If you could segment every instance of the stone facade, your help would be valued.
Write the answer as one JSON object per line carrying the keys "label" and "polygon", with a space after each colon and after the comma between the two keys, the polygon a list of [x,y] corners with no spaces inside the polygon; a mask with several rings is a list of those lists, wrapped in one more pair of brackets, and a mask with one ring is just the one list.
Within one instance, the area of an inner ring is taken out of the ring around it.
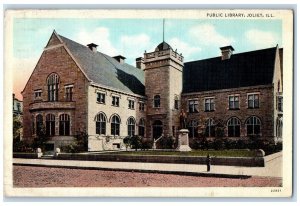
{"label": "stone facade", "polygon": [[[205,92],[196,93],[192,94],[182,94],[182,107],[187,111],[188,115],[188,124],[193,120],[197,120],[199,125],[205,125],[207,120],[211,119],[215,121],[222,120],[224,125],[226,126],[228,120],[232,117],[236,117],[241,121],[241,126],[240,137],[243,138],[247,137],[247,133],[245,123],[248,118],[252,116],[258,117],[261,121],[261,133],[264,134],[264,137],[273,137],[273,126],[274,122],[273,118],[274,112],[273,102],[269,100],[273,98],[273,89],[272,85],[268,86],[262,86],[252,87],[238,88]],[[248,94],[259,94],[259,108],[248,108]],[[229,95],[239,95],[239,109],[229,109]],[[190,113],[189,111],[188,104],[189,100],[198,100],[199,104],[197,113]],[[213,111],[205,111],[205,98],[214,98],[215,108]],[[225,127],[225,135],[228,136],[227,126]]]}
{"label": "stone facade", "polygon": [[[131,116],[134,120],[134,126],[135,134],[138,134],[139,124],[142,118],[145,120],[146,110],[139,110],[139,104],[142,103],[146,104],[145,97],[126,93],[119,91],[106,88],[102,86],[93,85],[89,86],[88,93],[88,124],[87,122],[88,127],[87,131],[89,135],[89,151],[109,150],[118,149],[124,149],[123,138],[128,136],[128,120]],[[96,115],[100,113],[104,114],[106,121],[106,130],[105,134],[96,134]],[[112,135],[111,130],[112,116],[117,115],[120,119],[120,135]],[[97,102],[97,93],[105,94],[105,103],[101,103]],[[112,106],[112,99],[113,95],[119,97],[119,106]],[[134,101],[134,108],[129,108],[129,100]]]}
{"label": "stone facade", "polygon": [[[179,117],[178,117],[180,106],[175,109],[175,100],[178,100],[178,106],[182,89],[182,76],[183,60],[183,56],[174,51],[169,45],[164,42],[162,43],[166,48],[163,50],[159,49],[159,45],[154,52],[146,53],[144,54],[145,76],[145,92],[148,99],[147,108],[147,128],[146,126],[147,133],[147,137],[154,138],[158,138],[158,136],[153,137],[158,134],[153,134],[154,130],[152,125],[157,121],[161,121],[163,126],[162,131],[162,135],[171,135],[175,136],[175,132],[179,125]],[[160,103],[159,107],[154,106],[154,99],[157,94],[160,98]]]}
{"label": "stone facade", "polygon": [[[71,137],[80,131],[86,131],[87,127],[87,108],[88,82],[86,78],[79,68],[74,60],[70,55],[68,51],[55,35],[52,35],[38,62],[25,87],[22,93],[23,97],[24,113],[24,138],[29,141],[32,141],[36,136],[36,118],[40,113],[43,117],[43,123],[45,126],[46,114],[53,114],[55,117],[55,134],[54,136],[56,140],[52,140],[59,146],[60,144],[69,143],[73,138]],[[49,101],[48,96],[48,89],[47,80],[50,74],[57,74],[59,78],[57,101]],[[58,138],[59,134],[59,116],[62,114],[66,114],[70,116],[70,136]],[[66,86],[72,85],[73,90],[72,101],[66,100]]]}
{"label": "stone facade", "polygon": [[[183,65],[183,56],[175,51],[165,42],[161,43],[154,52],[145,53],[143,58],[137,58],[139,68],[144,70],[145,86],[145,96],[140,95],[93,82],[88,77],[63,41],[54,32],[51,37],[22,93],[23,97],[24,116],[23,120],[24,126],[24,138],[31,142],[36,136],[36,130],[37,126],[36,119],[38,115],[42,115],[44,125],[46,125],[46,116],[50,114],[54,115],[55,126],[50,143],[54,143],[54,148],[71,143],[77,132],[86,132],[89,136],[89,151],[94,151],[118,149],[125,149],[123,138],[129,135],[129,119],[133,117],[134,127],[133,125],[134,134],[139,134],[139,125],[142,120],[145,124],[144,131],[144,138],[159,138],[154,131],[154,122],[161,121],[161,135],[171,135],[176,137],[179,126],[179,114],[182,108],[187,114],[188,124],[193,120],[198,122],[197,133],[200,125],[205,125],[208,118],[216,121],[222,120],[225,126],[225,136],[228,136],[227,122],[232,116],[240,120],[240,138],[247,138],[246,120],[250,117],[256,116],[260,121],[260,136],[271,139],[278,136],[278,121],[282,121],[282,112],[278,107],[278,99],[282,94],[282,82],[281,63],[282,59],[277,49],[274,68],[273,83],[269,85],[263,85],[190,93],[182,93],[183,83],[182,77]],[[60,115],[69,115],[70,131],[67,135],[60,135]],[[49,95],[49,79],[53,74],[57,80],[57,97],[52,102]],[[259,108],[248,108],[248,95],[257,94],[259,98]],[[229,109],[229,95],[239,96],[239,109]],[[104,117],[105,131],[97,131],[97,117],[100,113]],[[213,98],[215,107],[213,111],[205,111],[205,98]],[[116,136],[112,131],[112,119],[115,115],[119,120],[119,132]],[[197,100],[198,104],[195,113],[189,111],[189,100]],[[98,93],[105,96],[105,102],[98,101]],[[112,104],[114,96],[120,100],[118,106]],[[160,97],[158,107],[155,102],[156,94]],[[71,86],[72,90],[71,100],[68,91]],[[140,104],[144,104],[144,109],[140,109]],[[135,106],[130,105],[130,100]],[[193,138],[196,134],[189,135]],[[120,65],[125,63],[119,61]]]}

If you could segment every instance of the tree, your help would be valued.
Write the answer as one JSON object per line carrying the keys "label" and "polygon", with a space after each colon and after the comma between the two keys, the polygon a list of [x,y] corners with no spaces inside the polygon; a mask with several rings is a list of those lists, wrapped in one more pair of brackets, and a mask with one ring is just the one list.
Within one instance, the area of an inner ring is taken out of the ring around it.
{"label": "tree", "polygon": [[165,136],[161,138],[158,142],[161,148],[164,149],[173,149],[175,141],[175,138],[171,136]]}
{"label": "tree", "polygon": [[127,152],[127,149],[130,145],[131,144],[131,140],[130,136],[126,136],[123,140],[124,145],[125,144],[126,150]]}
{"label": "tree", "polygon": [[18,116],[14,116],[13,119],[13,140],[16,141],[20,141],[21,132],[22,126],[23,128],[22,123],[19,117]]}
{"label": "tree", "polygon": [[142,138],[140,136],[136,135],[135,135],[131,137],[130,138],[130,143],[132,147],[133,148],[137,151],[138,148],[141,148],[142,144]]}
{"label": "tree", "polygon": [[35,149],[37,148],[41,148],[43,150],[45,146],[45,143],[49,140],[49,136],[46,135],[46,130],[44,124],[42,124],[38,127],[37,134],[36,132],[37,137],[34,139],[32,147]]}

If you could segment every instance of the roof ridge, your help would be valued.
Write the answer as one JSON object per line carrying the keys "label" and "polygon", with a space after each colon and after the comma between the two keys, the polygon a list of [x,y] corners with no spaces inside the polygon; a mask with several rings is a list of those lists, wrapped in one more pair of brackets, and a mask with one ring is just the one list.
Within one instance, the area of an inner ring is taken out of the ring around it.
{"label": "roof ridge", "polygon": [[[231,56],[235,56],[239,55],[252,53],[257,52],[269,50],[278,48],[275,46],[276,47],[271,47],[263,49],[252,50],[250,51],[243,52],[237,53],[235,53]],[[197,62],[201,61],[210,60],[218,58],[220,58],[220,56],[214,56],[216,57],[212,57],[204,59],[195,60],[187,62],[184,63],[184,64]]]}

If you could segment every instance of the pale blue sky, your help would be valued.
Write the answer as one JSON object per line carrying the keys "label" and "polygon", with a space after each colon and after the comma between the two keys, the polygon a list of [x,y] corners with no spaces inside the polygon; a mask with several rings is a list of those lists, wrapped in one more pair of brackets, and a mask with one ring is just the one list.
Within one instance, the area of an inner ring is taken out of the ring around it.
{"label": "pale blue sky", "polygon": [[[84,44],[88,44],[92,41],[99,44],[99,51],[110,54],[121,54],[128,58],[126,62],[130,63],[134,62],[134,58],[142,56],[145,50],[150,51],[162,41],[162,19],[95,19],[15,19],[14,24],[14,55],[18,58],[28,58],[33,56],[40,55],[51,34],[54,29],[61,35]],[[252,50],[275,46],[277,44],[281,45],[281,20],[201,20],[173,19],[166,19],[165,28],[165,40],[175,49],[177,48],[179,53],[182,53],[186,61],[194,60],[211,57],[219,55],[219,47],[231,44],[235,49],[236,53]],[[106,51],[101,48],[105,43],[111,46]],[[134,57],[133,54],[139,55]],[[135,42],[134,39],[140,43]]]}
{"label": "pale blue sky", "polygon": [[[92,19],[80,18],[76,19],[46,18],[18,18],[14,19],[13,30],[13,46],[15,82],[14,91],[18,94],[24,88],[25,84],[34,68],[54,29],[61,35],[85,45],[92,42],[100,45],[97,50],[112,56],[121,54],[127,58],[126,62],[135,66],[135,58],[143,56],[144,51],[151,52],[163,39],[162,19]],[[220,55],[219,47],[231,45],[235,48],[235,53],[239,53],[254,50],[277,46],[276,44],[282,45],[282,24],[281,20],[240,20],[228,19],[224,20],[208,19],[165,19],[165,41],[169,43],[173,49],[183,54],[185,62],[218,56]]]}

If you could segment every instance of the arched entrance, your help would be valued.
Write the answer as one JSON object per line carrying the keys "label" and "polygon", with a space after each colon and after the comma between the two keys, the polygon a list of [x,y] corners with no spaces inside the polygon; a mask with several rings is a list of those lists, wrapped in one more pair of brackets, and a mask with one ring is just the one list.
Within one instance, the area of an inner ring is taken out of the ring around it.
{"label": "arched entrance", "polygon": [[155,120],[153,124],[152,125],[152,135],[153,139],[157,139],[158,138],[162,135],[163,129],[163,125],[161,121],[159,120]]}

